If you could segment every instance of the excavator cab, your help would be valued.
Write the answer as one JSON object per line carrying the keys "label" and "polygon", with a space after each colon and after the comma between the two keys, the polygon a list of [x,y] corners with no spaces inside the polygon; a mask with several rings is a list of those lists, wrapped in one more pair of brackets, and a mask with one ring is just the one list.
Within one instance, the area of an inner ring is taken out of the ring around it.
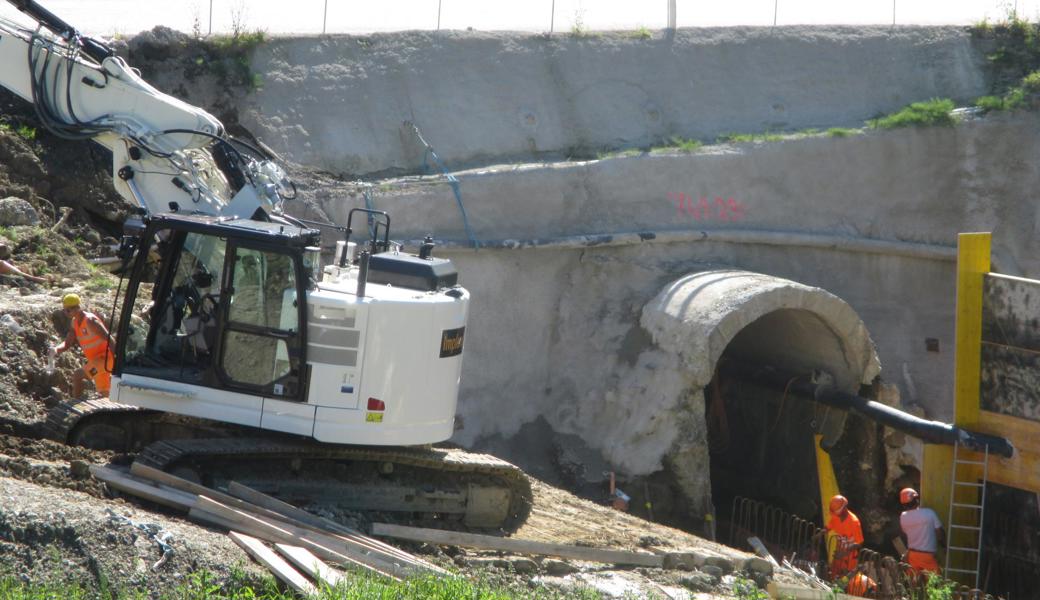
{"label": "excavator cab", "polygon": [[[318,232],[276,223],[197,216],[161,215],[139,226],[137,257],[130,280],[117,338],[115,373],[123,385],[154,394],[176,393],[171,384],[213,389],[216,402],[247,412],[258,397],[301,401],[305,399],[306,293],[315,286],[312,267],[304,262],[308,247],[318,244]],[[228,419],[221,413],[209,417],[252,423],[255,417]]]}

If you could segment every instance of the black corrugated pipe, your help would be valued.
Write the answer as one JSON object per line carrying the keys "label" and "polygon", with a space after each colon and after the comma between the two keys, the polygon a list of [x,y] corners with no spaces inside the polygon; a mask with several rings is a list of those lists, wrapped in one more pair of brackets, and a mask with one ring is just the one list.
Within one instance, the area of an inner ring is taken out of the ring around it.
{"label": "black corrugated pipe", "polygon": [[1015,449],[1008,440],[998,436],[966,430],[950,424],[920,418],[881,403],[814,383],[810,376],[782,373],[770,367],[752,365],[728,360],[720,363],[720,371],[726,376],[748,381],[794,395],[806,396],[822,404],[844,410],[852,410],[867,418],[922,440],[927,443],[951,445],[957,443],[971,450],[982,452],[987,448],[989,453],[1008,458],[1012,457]]}

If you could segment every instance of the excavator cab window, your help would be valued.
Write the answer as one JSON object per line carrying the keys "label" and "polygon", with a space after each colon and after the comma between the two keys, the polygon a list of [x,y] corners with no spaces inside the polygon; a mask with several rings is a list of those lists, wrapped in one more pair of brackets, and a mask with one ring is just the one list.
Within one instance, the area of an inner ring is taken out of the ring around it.
{"label": "excavator cab window", "polygon": [[227,321],[224,327],[221,362],[221,374],[230,384],[277,397],[295,397],[299,388],[300,331],[297,276],[294,256],[276,250],[236,246],[231,259]]}
{"label": "excavator cab window", "polygon": [[218,316],[220,301],[220,278],[227,246],[226,241],[218,237],[191,233],[175,233],[165,242],[162,260],[165,268],[161,269],[152,291],[152,303],[142,316],[150,321],[146,340],[127,348],[124,364],[128,372],[164,379],[173,379],[208,385],[214,383],[211,376],[212,358],[219,331]]}

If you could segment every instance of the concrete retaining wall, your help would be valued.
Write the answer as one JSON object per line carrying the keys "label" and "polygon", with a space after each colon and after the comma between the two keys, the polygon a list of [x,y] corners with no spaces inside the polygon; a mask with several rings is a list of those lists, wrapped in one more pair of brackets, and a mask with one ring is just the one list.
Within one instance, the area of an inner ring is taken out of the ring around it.
{"label": "concrete retaining wall", "polygon": [[403,122],[415,122],[443,159],[456,168],[469,164],[552,156],[588,156],[603,148],[645,146],[676,136],[711,140],[723,133],[854,125],[912,102],[942,96],[965,102],[988,92],[984,53],[977,50],[963,27],[783,27],[679,30],[673,37],[659,33],[649,40],[617,32],[587,36],[460,32],[417,32],[360,37],[346,36],[276,40],[259,48],[251,68],[263,78],[263,87],[238,106],[240,121],[280,153],[298,162],[338,173],[361,174],[396,170],[413,172],[423,164],[423,148]]}
{"label": "concrete retaining wall", "polygon": [[[576,427],[593,398],[629,396],[614,373],[648,337],[637,324],[642,308],[664,284],[690,271],[693,264],[723,264],[775,275],[828,290],[848,302],[863,319],[877,345],[885,379],[898,385],[904,402],[923,406],[930,417],[951,420],[956,233],[977,230],[993,231],[995,262],[1005,273],[1040,274],[1036,189],[1040,189],[1040,173],[1030,157],[1040,155],[1036,118],[1028,113],[965,123],[957,127],[894,131],[840,139],[818,138],[712,149],[704,154],[623,158],[576,164],[460,175],[460,189],[477,239],[498,240],[634,231],[644,236],[604,236],[587,246],[439,251],[454,258],[474,298],[460,409],[465,426],[457,438],[467,444],[492,434],[508,435],[540,415],[562,429],[594,434],[598,415]],[[455,198],[447,183],[419,182],[372,194],[374,205],[394,214],[397,239],[418,238],[429,231],[442,238],[466,240]],[[673,192],[694,197],[733,199],[743,210],[725,222],[679,210]],[[336,219],[361,201],[333,188],[319,204]],[[938,351],[928,351],[928,338],[938,339]],[[628,245],[610,245],[629,238],[646,240]]]}

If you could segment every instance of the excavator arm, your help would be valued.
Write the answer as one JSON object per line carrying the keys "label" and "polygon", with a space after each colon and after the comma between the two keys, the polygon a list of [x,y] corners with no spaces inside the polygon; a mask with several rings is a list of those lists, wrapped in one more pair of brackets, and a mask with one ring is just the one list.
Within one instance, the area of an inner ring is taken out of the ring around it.
{"label": "excavator arm", "polygon": [[257,211],[274,212],[293,189],[284,172],[261,151],[228,136],[219,120],[207,112],[153,88],[105,43],[83,35],[33,0],[8,0],[38,24],[34,30],[0,18],[0,85],[32,104],[42,125],[51,133],[65,139],[91,139],[112,152],[114,189],[125,199],[150,214],[177,212],[246,217],[259,216]]}

